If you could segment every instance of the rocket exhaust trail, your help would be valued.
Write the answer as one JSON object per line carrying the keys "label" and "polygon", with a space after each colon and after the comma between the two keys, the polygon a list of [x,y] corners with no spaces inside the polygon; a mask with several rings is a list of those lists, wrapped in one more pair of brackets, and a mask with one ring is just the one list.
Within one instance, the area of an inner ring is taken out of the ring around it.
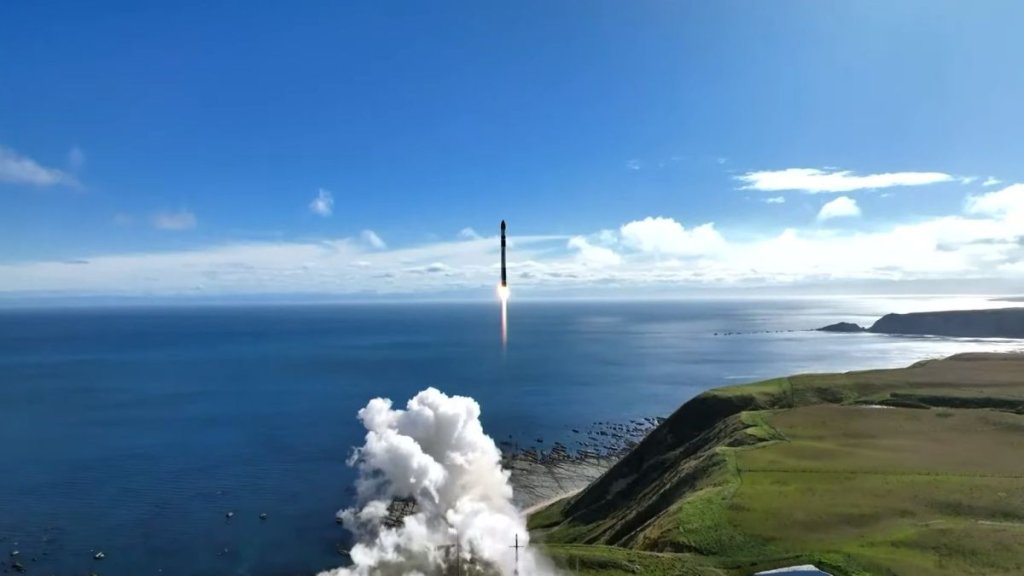
{"label": "rocket exhaust trail", "polygon": [[501,338],[503,346],[507,345],[508,336],[507,327],[507,297],[503,297],[501,300]]}

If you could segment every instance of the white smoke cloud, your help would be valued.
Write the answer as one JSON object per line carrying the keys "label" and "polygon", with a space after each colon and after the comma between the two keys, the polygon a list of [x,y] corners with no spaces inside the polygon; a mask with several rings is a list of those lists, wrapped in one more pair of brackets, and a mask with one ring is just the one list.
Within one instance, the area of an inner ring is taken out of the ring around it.
{"label": "white smoke cloud", "polygon": [[[527,545],[529,540],[525,517],[513,504],[509,472],[500,466],[500,452],[492,439],[484,433],[480,420],[480,407],[472,397],[448,396],[430,387],[409,400],[405,409],[393,409],[390,399],[374,398],[357,415],[367,430],[364,446],[357,449],[348,463],[359,470],[356,505],[338,513],[357,541],[350,551],[353,565],[325,572],[320,576],[398,576],[442,573],[454,559],[456,539],[464,567],[468,562],[493,574],[513,575],[516,554],[512,547],[518,534],[519,545]],[[528,546],[519,552],[519,573],[525,576],[554,574],[543,556]],[[387,508],[394,498],[411,498],[417,502],[417,511],[397,527],[386,527]]]}

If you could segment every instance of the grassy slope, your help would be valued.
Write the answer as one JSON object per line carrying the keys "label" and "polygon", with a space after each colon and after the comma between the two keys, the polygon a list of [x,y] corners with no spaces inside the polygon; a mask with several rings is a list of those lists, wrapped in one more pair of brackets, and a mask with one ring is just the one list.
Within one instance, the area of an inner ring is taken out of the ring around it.
{"label": "grassy slope", "polygon": [[[557,562],[584,573],[737,574],[797,563],[813,562],[837,574],[1024,574],[1024,377],[1024,355],[962,355],[945,360],[920,363],[906,369],[825,375],[807,375],[712,391],[684,405],[630,455],[580,495],[550,507],[530,519],[536,537],[547,542]],[[878,403],[919,407],[871,408],[863,405]]]}

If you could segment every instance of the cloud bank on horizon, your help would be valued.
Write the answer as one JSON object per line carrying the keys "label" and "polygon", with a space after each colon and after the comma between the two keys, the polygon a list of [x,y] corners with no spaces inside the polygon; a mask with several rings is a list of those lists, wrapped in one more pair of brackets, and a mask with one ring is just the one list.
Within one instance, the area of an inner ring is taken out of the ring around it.
{"label": "cloud bank on horizon", "polygon": [[[735,226],[723,230],[714,222],[685,222],[672,216],[658,215],[623,222],[616,227],[574,234],[510,235],[509,267],[514,285],[548,291],[581,290],[596,286],[627,292],[653,288],[783,286],[840,280],[875,281],[930,280],[973,278],[1017,278],[1024,275],[1024,252],[1020,241],[1024,227],[1024,183],[994,189],[996,178],[990,177],[964,196],[960,211],[865,228],[851,227],[850,221],[862,222],[869,215],[854,198],[843,194],[818,205],[816,216],[801,227],[754,233]],[[72,259],[0,263],[0,294],[81,295],[200,295],[319,294],[338,295],[439,294],[477,290],[488,295],[498,275],[497,236],[483,236],[467,226],[448,239],[393,247],[375,230],[365,229],[355,236],[302,240],[225,242],[182,250],[106,253]],[[936,172],[905,172],[859,175],[841,169],[787,169],[746,173],[736,178],[742,190],[848,193],[896,186],[923,186],[962,179]],[[196,214],[185,210],[158,214],[152,223],[161,230],[187,231],[196,226]],[[318,215],[330,216],[334,198],[322,188],[308,208]],[[785,196],[768,197],[771,204],[784,204]]]}

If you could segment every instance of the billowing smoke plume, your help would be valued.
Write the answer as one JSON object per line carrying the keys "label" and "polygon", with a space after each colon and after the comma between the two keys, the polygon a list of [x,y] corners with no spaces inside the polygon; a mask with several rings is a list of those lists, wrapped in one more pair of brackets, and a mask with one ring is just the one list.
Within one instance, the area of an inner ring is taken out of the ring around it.
{"label": "billowing smoke plume", "polygon": [[[492,439],[484,433],[480,420],[480,406],[470,397],[448,396],[431,387],[410,399],[405,410],[393,409],[390,399],[374,398],[357,415],[367,430],[364,446],[356,450],[348,464],[358,467],[357,505],[338,514],[358,542],[351,549],[352,566],[323,573],[332,576],[406,575],[455,573],[456,553],[461,557],[462,574],[473,573],[512,575],[515,569],[515,537],[521,545],[529,544],[525,518],[513,504],[509,473],[500,466],[500,452]],[[554,573],[542,557],[530,548],[519,549],[519,575],[536,576]],[[388,521],[388,508],[395,498],[415,498],[417,510],[396,527]]]}

